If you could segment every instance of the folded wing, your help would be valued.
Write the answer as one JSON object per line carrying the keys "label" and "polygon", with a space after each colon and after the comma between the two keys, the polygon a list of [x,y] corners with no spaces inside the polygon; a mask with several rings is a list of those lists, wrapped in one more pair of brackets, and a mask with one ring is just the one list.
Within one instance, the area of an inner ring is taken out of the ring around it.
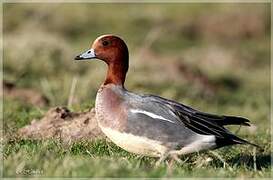
{"label": "folded wing", "polygon": [[194,109],[185,105],[163,98],[156,96],[145,96],[148,98],[154,103],[160,104],[167,107],[164,108],[169,108],[173,113],[186,127],[199,134],[206,135],[215,135],[216,139],[217,148],[228,145],[237,144],[244,144],[244,143],[259,147],[255,144],[253,144],[234,135],[229,130],[224,127],[226,125],[237,125],[250,126],[248,119],[240,117],[232,116],[222,116],[211,114],[205,113]]}

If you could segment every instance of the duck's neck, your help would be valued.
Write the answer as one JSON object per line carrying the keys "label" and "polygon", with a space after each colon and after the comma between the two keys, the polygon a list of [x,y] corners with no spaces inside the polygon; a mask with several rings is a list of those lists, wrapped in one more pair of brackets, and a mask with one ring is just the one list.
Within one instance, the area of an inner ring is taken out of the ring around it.
{"label": "duck's neck", "polygon": [[126,75],[128,68],[128,58],[126,59],[121,60],[123,61],[111,61],[117,63],[109,63],[108,65],[108,69],[106,78],[103,84],[105,85],[110,84],[119,85],[123,87],[124,87],[124,83],[125,81]]}

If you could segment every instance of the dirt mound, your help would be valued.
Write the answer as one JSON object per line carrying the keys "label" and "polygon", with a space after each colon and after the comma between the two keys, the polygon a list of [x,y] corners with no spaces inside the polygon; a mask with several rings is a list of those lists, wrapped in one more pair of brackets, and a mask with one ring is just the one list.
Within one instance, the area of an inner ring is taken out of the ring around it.
{"label": "dirt mound", "polygon": [[97,138],[105,138],[105,137],[98,126],[95,116],[95,110],[91,109],[90,111],[78,113],[79,112],[72,112],[65,107],[56,107],[50,109],[43,118],[38,121],[37,119],[32,120],[31,124],[19,129],[18,133],[22,138],[39,139],[43,139],[56,138],[62,141],[67,142],[71,142],[79,140],[84,140],[82,139],[91,140]]}
{"label": "dirt mound", "polygon": [[4,96],[10,97],[11,98],[18,99],[24,102],[26,102],[39,107],[45,106],[49,104],[49,102],[48,98],[41,93],[33,89],[27,88],[22,88],[16,87],[16,85],[15,84],[10,82],[4,81],[3,84]]}

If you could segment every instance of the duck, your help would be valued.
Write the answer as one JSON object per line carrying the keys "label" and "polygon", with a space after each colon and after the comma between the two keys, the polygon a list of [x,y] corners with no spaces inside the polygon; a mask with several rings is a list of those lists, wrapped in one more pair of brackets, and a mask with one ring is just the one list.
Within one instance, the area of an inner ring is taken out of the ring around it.
{"label": "duck", "polygon": [[96,96],[95,105],[96,117],[99,127],[106,136],[115,144],[128,152],[144,156],[155,157],[159,158],[156,164],[159,164],[167,158],[170,157],[178,161],[180,160],[179,156],[202,151],[217,149],[226,146],[241,144],[248,144],[259,148],[259,146],[235,135],[225,127],[227,125],[250,126],[250,122],[247,118],[234,116],[212,114],[200,111],[191,107],[178,102],[154,95],[134,93],[126,89],[124,84],[129,66],[129,53],[128,48],[124,40],[118,36],[111,34],[108,34],[97,37],[92,44],[90,49],[78,55],[73,59],[77,61],[98,59],[105,62],[108,65],[106,77],[99,89]]}

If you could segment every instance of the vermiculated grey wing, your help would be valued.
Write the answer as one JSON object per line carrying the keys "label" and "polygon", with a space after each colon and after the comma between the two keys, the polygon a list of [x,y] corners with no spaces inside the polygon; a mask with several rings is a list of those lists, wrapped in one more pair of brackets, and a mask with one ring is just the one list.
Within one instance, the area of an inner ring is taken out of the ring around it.
{"label": "vermiculated grey wing", "polygon": [[155,117],[149,114],[147,114],[148,110],[142,111],[134,111],[130,110],[128,114],[128,123],[125,132],[127,131],[135,135],[139,136],[143,136],[149,139],[153,140],[158,141],[167,146],[176,148],[183,146],[185,146],[191,143],[195,140],[197,134],[184,126],[183,126],[178,121],[178,125],[176,122],[169,119],[167,119],[171,121],[163,120],[160,118]]}
{"label": "vermiculated grey wing", "polygon": [[195,132],[199,134],[206,135],[215,135],[218,147],[221,147],[227,145],[247,143],[256,146],[258,145],[253,144],[234,135],[229,131],[222,126],[227,125],[244,125],[249,126],[249,120],[241,117],[229,116],[220,116],[201,112],[185,105],[163,98],[156,96],[150,95],[143,96],[146,100],[165,107],[172,111],[186,127]]}

